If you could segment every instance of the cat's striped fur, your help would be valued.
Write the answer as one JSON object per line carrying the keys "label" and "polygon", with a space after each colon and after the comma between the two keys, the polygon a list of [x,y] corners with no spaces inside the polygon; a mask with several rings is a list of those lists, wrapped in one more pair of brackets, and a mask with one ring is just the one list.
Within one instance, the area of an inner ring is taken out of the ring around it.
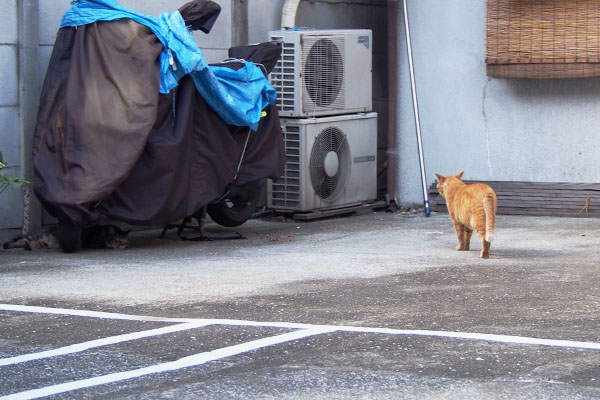
{"label": "cat's striped fur", "polygon": [[497,198],[495,192],[488,184],[476,183],[468,185],[461,180],[463,173],[456,175],[443,176],[436,173],[438,192],[445,198],[449,213],[458,237],[459,243],[456,250],[469,250],[471,235],[475,229],[482,242],[482,249],[480,254],[481,258],[489,258],[490,252],[490,246],[493,239],[495,227],[497,206]]}
{"label": "cat's striped fur", "polygon": [[[101,226],[96,226],[84,229],[81,233],[81,247],[94,249],[103,248],[115,249],[128,247],[128,235],[129,231],[124,231],[117,227],[112,225],[105,225]],[[8,242],[3,244],[3,249],[11,249],[22,248],[26,250],[43,249],[56,249],[60,248],[57,226],[53,226],[45,231],[39,233],[28,235],[21,235]]]}

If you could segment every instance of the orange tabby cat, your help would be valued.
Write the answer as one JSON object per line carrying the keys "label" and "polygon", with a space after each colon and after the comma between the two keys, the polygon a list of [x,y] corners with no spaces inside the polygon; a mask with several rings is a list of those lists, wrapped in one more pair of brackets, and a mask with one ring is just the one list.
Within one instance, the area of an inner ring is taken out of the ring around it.
{"label": "orange tabby cat", "polygon": [[458,237],[459,243],[456,250],[469,250],[471,235],[475,229],[482,242],[481,258],[489,258],[491,242],[493,238],[497,206],[497,198],[495,192],[489,185],[478,183],[467,185],[461,180],[463,172],[457,175],[443,176],[436,173],[438,191],[446,200],[448,210]]}

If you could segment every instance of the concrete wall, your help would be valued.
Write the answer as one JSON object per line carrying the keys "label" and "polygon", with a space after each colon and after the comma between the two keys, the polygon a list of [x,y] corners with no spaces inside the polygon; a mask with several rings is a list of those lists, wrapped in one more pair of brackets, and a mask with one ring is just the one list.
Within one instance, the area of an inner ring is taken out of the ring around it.
{"label": "concrete wall", "polygon": [[[590,182],[600,182],[600,146],[594,138],[600,124],[600,116],[596,111],[600,106],[600,79],[535,80],[488,78],[485,73],[485,27],[486,13],[485,2],[477,0],[421,0],[408,2],[413,53],[428,183],[435,182],[435,173],[450,174],[465,170],[465,178],[477,180],[504,180]],[[402,11],[400,5],[398,19],[400,36],[398,56],[400,69],[399,86],[400,96],[398,109],[399,123],[398,141],[399,161],[396,200],[403,205],[422,204],[422,193],[406,52]]]}
{"label": "concrete wall", "polygon": [[[0,150],[7,165],[2,171],[3,174],[14,176],[22,176],[21,168],[20,151],[21,147],[19,113],[20,98],[19,93],[18,45],[19,41],[18,28],[18,17],[17,0],[5,0],[0,10],[0,18],[3,22],[0,26],[0,125],[1,129],[0,138]],[[8,187],[0,196],[0,230],[12,230],[23,227],[23,198],[21,190]]]}

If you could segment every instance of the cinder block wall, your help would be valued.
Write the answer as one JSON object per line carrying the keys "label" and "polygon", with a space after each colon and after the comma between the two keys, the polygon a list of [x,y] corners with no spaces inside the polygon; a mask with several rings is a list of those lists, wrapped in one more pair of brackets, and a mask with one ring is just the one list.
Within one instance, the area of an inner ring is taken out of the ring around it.
{"label": "cinder block wall", "polygon": [[[18,48],[18,23],[17,0],[5,0],[0,8],[0,18],[3,22],[0,27],[0,150],[7,165],[2,171],[4,175],[21,176],[20,163],[20,154],[19,93]],[[20,230],[23,224],[23,197],[20,190],[9,187],[0,194],[0,230],[5,232],[4,236],[9,236]]]}

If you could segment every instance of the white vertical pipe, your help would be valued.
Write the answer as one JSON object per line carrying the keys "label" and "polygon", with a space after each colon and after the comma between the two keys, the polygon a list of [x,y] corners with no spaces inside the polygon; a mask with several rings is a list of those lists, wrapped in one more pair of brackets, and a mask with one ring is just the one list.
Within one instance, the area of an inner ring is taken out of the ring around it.
{"label": "white vertical pipe", "polygon": [[424,197],[425,214],[428,218],[430,215],[430,207],[427,189],[427,185],[425,168],[423,151],[419,113],[416,87],[415,80],[410,33],[406,0],[403,0],[403,6],[405,29],[405,33],[408,56],[412,96],[417,138],[421,175],[423,193]]}
{"label": "white vertical pipe", "polygon": [[289,29],[295,27],[295,19],[298,6],[301,0],[286,0],[283,6],[282,13],[281,25],[281,29]]}

